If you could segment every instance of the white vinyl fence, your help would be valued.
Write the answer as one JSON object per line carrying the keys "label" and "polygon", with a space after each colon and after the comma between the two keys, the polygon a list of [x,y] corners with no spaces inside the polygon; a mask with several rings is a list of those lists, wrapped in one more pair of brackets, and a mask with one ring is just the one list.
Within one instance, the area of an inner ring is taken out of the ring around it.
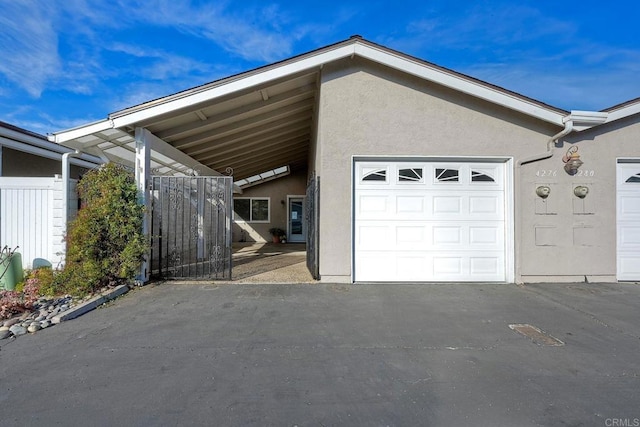
{"label": "white vinyl fence", "polygon": [[[41,264],[45,259],[55,268],[60,267],[64,261],[64,249],[63,232],[64,228],[62,199],[63,195],[63,180],[58,176],[51,178],[0,177],[0,249],[6,245],[11,249],[19,246],[18,252],[22,254],[23,268],[28,269],[33,267],[34,261]],[[75,216],[77,209],[76,180],[71,180],[71,188],[68,205],[70,219]]]}

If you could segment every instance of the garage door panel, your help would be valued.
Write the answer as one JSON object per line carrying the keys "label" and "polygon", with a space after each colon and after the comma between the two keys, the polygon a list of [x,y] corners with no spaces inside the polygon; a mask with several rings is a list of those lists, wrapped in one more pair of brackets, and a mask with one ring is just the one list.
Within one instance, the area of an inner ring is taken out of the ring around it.
{"label": "garage door panel", "polygon": [[501,208],[502,204],[498,197],[494,196],[469,196],[469,211],[470,215],[481,215],[483,216],[488,214],[497,215],[502,211]]}
{"label": "garage door panel", "polygon": [[426,202],[425,197],[421,196],[403,196],[401,195],[396,197],[396,207],[395,211],[399,214],[424,214],[426,211]]}
{"label": "garage door panel", "polygon": [[433,196],[433,208],[432,213],[435,215],[462,215],[462,196]]}
{"label": "garage door panel", "polygon": [[390,197],[382,195],[362,195],[360,199],[359,207],[362,214],[374,214],[372,215],[388,213],[389,209]]}
{"label": "garage door panel", "polygon": [[395,266],[396,264],[395,279],[389,279],[389,281],[412,281],[421,280],[429,270],[429,263],[424,254],[408,253],[399,253],[396,257]]}
{"label": "garage door panel", "polygon": [[462,242],[462,235],[463,231],[460,226],[433,226],[433,237],[432,241],[433,245],[460,245]]}
{"label": "garage door panel", "polygon": [[374,225],[359,226],[356,234],[357,238],[357,243],[360,248],[367,248],[370,250],[374,250],[387,249],[394,240],[392,228],[391,226],[384,224],[377,225],[373,224]]}
{"label": "garage door panel", "polygon": [[640,276],[640,256],[626,255],[628,256],[621,257],[618,261],[618,274],[620,280],[637,280]]}
{"label": "garage door panel", "polygon": [[439,255],[433,257],[433,274],[436,281],[438,277],[461,276],[463,272],[463,257],[451,255],[452,256],[443,256]]}
{"label": "garage door panel", "polygon": [[500,272],[500,264],[502,260],[500,256],[489,257],[485,256],[483,257],[470,257],[470,272],[472,276],[486,275],[497,276]]}
{"label": "garage door panel", "polygon": [[478,246],[483,245],[488,245],[498,247],[504,247],[504,242],[501,238],[503,234],[498,226],[469,226],[469,234],[470,236],[469,241],[470,245],[474,245]]}
{"label": "garage door panel", "polygon": [[620,233],[619,244],[621,248],[636,249],[640,249],[640,224],[626,225],[628,224],[620,224]]}
{"label": "garage door panel", "polygon": [[399,249],[420,248],[424,246],[424,242],[427,241],[427,235],[428,231],[426,227],[422,225],[403,225],[399,226],[396,226],[396,245]]}
{"label": "garage door panel", "polygon": [[640,219],[640,195],[628,195],[621,192],[620,197],[619,214],[625,219]]}

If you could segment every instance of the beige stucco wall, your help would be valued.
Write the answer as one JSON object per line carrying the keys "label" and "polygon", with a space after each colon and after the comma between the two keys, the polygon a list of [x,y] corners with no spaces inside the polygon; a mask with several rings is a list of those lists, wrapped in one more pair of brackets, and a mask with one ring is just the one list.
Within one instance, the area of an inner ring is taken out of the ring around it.
{"label": "beige stucco wall", "polygon": [[271,227],[277,227],[287,231],[287,196],[304,196],[306,188],[307,171],[299,171],[285,177],[280,178],[252,187],[247,188],[242,194],[234,195],[234,198],[257,197],[270,198],[270,222],[266,223],[255,223],[233,222],[233,241],[238,242],[242,240],[249,242],[268,242],[272,240],[271,236],[268,231]]}
{"label": "beige stucco wall", "polygon": [[[320,273],[323,281],[351,281],[352,191],[352,156],[380,155],[387,156],[464,156],[513,157],[515,217],[515,280],[519,282],[545,280],[584,280],[585,275],[611,281],[615,272],[615,156],[632,156],[634,135],[638,135],[638,124],[620,129],[612,127],[604,134],[585,133],[578,138],[585,170],[595,170],[594,176],[572,178],[564,172],[561,159],[567,144],[553,158],[519,167],[517,161],[545,152],[549,137],[559,132],[561,128],[489,103],[356,58],[324,68],[320,90],[317,162],[315,167],[321,179],[320,222]],[[556,215],[536,215],[535,185],[545,182],[555,185],[548,203],[556,205]],[[587,182],[592,188],[586,200],[589,215],[574,214],[572,194],[573,185]],[[558,171],[550,177],[539,177],[535,173],[546,170]],[[544,235],[535,240],[536,227]],[[542,238],[552,240],[550,246]]]}
{"label": "beige stucco wall", "polygon": [[[555,149],[553,158],[522,166],[522,184],[517,198],[521,231],[520,248],[520,274],[524,282],[561,280],[568,281],[616,281],[616,173],[617,157],[640,157],[640,115],[571,135],[562,146]],[[562,158],[570,147],[577,147],[583,163],[576,176],[570,176],[564,171]],[[545,204],[535,194],[535,188],[541,184],[549,184],[551,192]],[[582,200],[574,196],[574,187],[581,185],[589,187],[589,194]]]}

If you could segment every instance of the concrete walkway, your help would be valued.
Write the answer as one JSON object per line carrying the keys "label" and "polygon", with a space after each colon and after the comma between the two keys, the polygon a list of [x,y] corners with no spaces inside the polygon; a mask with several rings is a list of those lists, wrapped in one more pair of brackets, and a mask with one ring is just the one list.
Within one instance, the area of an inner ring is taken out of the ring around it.
{"label": "concrete walkway", "polygon": [[234,243],[233,264],[232,278],[234,283],[313,283],[314,281],[306,266],[306,255],[304,243],[275,244],[271,243]]}
{"label": "concrete walkway", "polygon": [[[405,285],[301,285],[255,284],[225,285],[168,283],[136,289],[110,304],[74,320],[8,343],[0,342],[0,426],[53,425],[140,425],[301,426],[343,425],[356,426],[417,425],[434,426],[595,426],[630,425],[640,417],[640,286],[631,284],[557,284],[524,286],[487,284]],[[558,346],[543,345],[509,328],[514,324],[529,324],[564,343]]]}

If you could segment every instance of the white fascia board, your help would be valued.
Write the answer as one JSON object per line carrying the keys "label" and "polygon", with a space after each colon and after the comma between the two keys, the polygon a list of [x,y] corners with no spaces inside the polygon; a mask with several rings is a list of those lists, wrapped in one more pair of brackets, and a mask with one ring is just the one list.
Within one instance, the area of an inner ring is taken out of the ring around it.
{"label": "white fascia board", "polygon": [[113,126],[117,128],[135,124],[157,116],[217,98],[266,83],[274,80],[318,67],[325,63],[353,55],[355,46],[349,45],[338,48],[311,56],[302,60],[279,66],[226,83],[170,101],[139,110],[117,117],[112,117]]}
{"label": "white fascia board", "polygon": [[48,135],[48,139],[53,142],[63,145],[67,142],[79,138],[106,130],[114,127],[113,122],[109,119],[108,119],[92,123],[84,126],[78,127],[64,131],[62,131]]}
{"label": "white fascia board", "polygon": [[608,112],[608,117],[606,123],[621,119],[632,115],[640,113],[640,102],[639,102],[632,105],[621,108],[620,109]]}
{"label": "white fascia board", "polygon": [[557,125],[562,126],[564,114],[550,110],[494,88],[476,83],[448,73],[442,70],[433,68],[423,63],[418,63],[402,57],[364,45],[356,44],[355,51],[357,55],[416,76],[488,101]]}

